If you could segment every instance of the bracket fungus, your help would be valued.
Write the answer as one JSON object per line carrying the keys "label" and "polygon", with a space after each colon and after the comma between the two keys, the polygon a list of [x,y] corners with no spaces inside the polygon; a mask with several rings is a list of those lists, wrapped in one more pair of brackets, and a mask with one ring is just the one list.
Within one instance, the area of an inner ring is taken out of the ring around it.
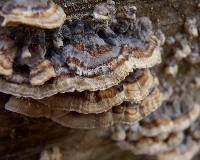
{"label": "bracket fungus", "polygon": [[157,80],[153,78],[153,77],[149,70],[137,70],[133,72],[128,76],[127,78],[118,85],[104,90],[92,92],[85,91],[80,93],[80,92],[71,93],[59,94],[46,98],[39,100],[39,102],[49,106],[51,105],[63,110],[68,111],[73,111],[86,114],[89,113],[101,113],[107,111],[113,107],[114,106],[119,105],[125,101],[138,102],[144,99],[151,91],[154,87],[156,87]]}
{"label": "bracket fungus", "polygon": [[111,109],[105,112],[98,114],[82,114],[75,112],[71,112],[67,111],[56,106],[50,106],[43,104],[36,100],[12,97],[8,102],[5,107],[7,110],[18,113],[23,114],[27,116],[34,117],[45,117],[51,119],[56,122],[64,126],[74,128],[92,128],[107,127],[111,126],[116,123],[125,123],[129,124],[139,120],[146,116],[156,109],[161,105],[162,101],[162,95],[161,97],[160,92],[156,87],[144,100],[139,103],[123,103],[119,106],[115,106]]}
{"label": "bracket fungus", "polygon": [[165,139],[159,139],[159,137],[142,137],[138,140],[137,141],[125,142],[127,141],[118,142],[117,146],[118,145],[122,150],[128,150],[135,154],[136,155],[143,155],[141,154],[154,155],[159,153],[163,153],[169,151],[173,149],[181,144],[184,138],[184,134],[181,132],[177,133],[172,133],[168,135]]}
{"label": "bracket fungus", "polygon": [[199,141],[195,140],[192,136],[188,131],[183,131],[185,132],[176,132],[168,133],[167,136],[164,135],[165,138],[159,138],[162,136],[148,137],[140,137],[140,138],[136,140],[122,141],[117,142],[117,146],[121,148],[123,150],[127,150],[132,152],[133,154],[138,155],[145,155],[154,156],[159,160],[182,160],[182,159],[186,160],[190,160],[198,153],[200,149],[199,145]]}
{"label": "bracket fungus", "polygon": [[[2,18],[0,30],[7,29],[3,41],[7,40],[2,48],[10,53],[2,54],[10,57],[2,57],[10,59],[7,63],[9,70],[7,71],[0,70],[0,92],[11,95],[11,97],[5,106],[5,109],[32,117],[45,117],[54,121],[66,127],[77,128],[88,128],[109,127],[117,123],[132,124],[144,118],[157,109],[161,104],[163,100],[162,93],[160,92],[158,78],[149,70],[156,65],[161,63],[161,40],[157,37],[153,30],[152,23],[148,17],[136,17],[137,8],[134,6],[125,6],[118,10],[114,1],[110,0],[96,3],[92,10],[87,17],[82,16],[78,18],[65,11],[51,0],[18,0],[8,0],[1,3],[0,14]],[[72,1],[66,3],[67,7],[75,5]],[[7,66],[1,65],[6,68]]]}
{"label": "bracket fungus", "polygon": [[[90,20],[74,19],[59,24],[58,27],[61,29],[47,31],[40,28],[46,28],[39,25],[34,28],[31,25],[25,26],[18,25],[17,27],[7,27],[10,32],[7,36],[13,38],[17,51],[16,58],[12,61],[15,68],[13,72],[8,76],[0,76],[0,91],[9,94],[19,97],[28,97],[36,99],[41,99],[55,95],[59,93],[91,91],[105,90],[113,86],[117,86],[122,81],[134,70],[138,70],[142,69],[151,68],[157,64],[161,63],[160,41],[154,34],[151,21],[147,17],[137,18],[132,17],[136,11],[135,7],[125,8],[126,16],[124,17],[117,12],[112,12],[113,16],[116,21],[115,23],[109,23],[104,27],[97,28],[91,24]],[[32,1],[22,0],[18,1],[10,0],[2,5],[1,12],[4,13],[4,8],[9,8],[11,13],[23,11],[24,15],[40,14],[36,18],[45,15],[51,11],[51,7],[61,10],[55,3],[49,0],[42,1]],[[122,32],[118,23],[122,21],[128,21],[132,25]],[[110,1],[102,4],[109,8],[111,4],[111,10],[115,10],[115,3]],[[31,8],[31,13],[28,13],[27,7]],[[39,13],[45,10],[43,9],[47,9],[47,13]],[[30,22],[35,23],[34,20]]]}
{"label": "bracket fungus", "polygon": [[[117,145],[123,149],[131,151],[135,154],[155,155],[159,159],[190,159],[199,149],[198,144],[200,139],[199,124],[200,106],[193,101],[181,95],[177,98],[172,90],[168,96],[163,97],[157,77],[153,73],[152,68],[161,63],[161,54],[162,46],[165,42],[165,35],[160,31],[154,32],[151,20],[147,17],[136,17],[137,6],[126,5],[117,7],[118,2],[111,0],[66,1],[66,6],[60,6],[52,0],[7,0],[0,3],[0,94],[2,106],[9,111],[35,118],[44,117],[66,127],[86,129],[111,127],[113,140],[118,141]],[[183,59],[195,64],[199,62],[199,46],[197,38],[198,32],[195,20],[187,19],[185,26],[186,31],[194,40],[195,45],[189,45],[187,35],[177,35],[166,40],[169,46],[175,47],[173,60],[174,64],[165,70],[176,78],[180,70],[178,64]],[[160,107],[164,100],[164,104]]]}
{"label": "bracket fungus", "polygon": [[[179,103],[173,104],[173,103],[169,101],[164,104],[159,109],[143,119],[143,120],[138,123],[136,127],[132,127],[132,130],[130,127],[130,132],[139,136],[145,136],[149,137],[158,135],[162,133],[179,132],[184,130],[190,127],[197,119],[200,113],[200,106],[192,101],[185,98],[185,100],[181,100]],[[177,99],[174,101],[178,101]]]}
{"label": "bracket fungus", "polygon": [[53,77],[57,76],[56,75],[55,71],[53,67],[48,60],[44,60],[33,68],[30,73],[30,79],[31,77],[30,83],[33,85],[42,85],[47,81]]}
{"label": "bracket fungus", "polygon": [[[112,134],[111,138],[117,142],[117,146],[122,149],[130,151],[136,155],[149,155],[154,156],[161,160],[172,160],[170,159],[178,160],[183,159],[190,160],[198,153],[200,149],[199,145],[200,135],[199,119],[200,111],[200,106],[191,99],[187,94],[183,93],[183,95],[179,97],[172,95],[170,99],[165,102],[162,106],[150,115],[145,117],[141,121],[131,125],[127,125],[121,124],[120,127],[114,126],[114,129],[111,130]],[[124,132],[123,139],[118,135]],[[116,127],[122,129],[115,129]]]}
{"label": "bracket fungus", "polygon": [[0,15],[2,18],[1,26],[6,26],[20,24],[28,25],[36,27],[38,27],[46,29],[53,29],[61,26],[64,22],[66,18],[66,16],[62,8],[57,5],[51,0],[9,0],[3,4],[1,8]]}
{"label": "bracket fungus", "polygon": [[199,144],[192,139],[191,138],[189,135],[187,138],[186,136],[184,141],[183,139],[183,142],[177,147],[170,151],[162,153],[158,155],[157,154],[157,159],[160,160],[173,160],[171,159],[176,160],[191,160],[199,151]]}

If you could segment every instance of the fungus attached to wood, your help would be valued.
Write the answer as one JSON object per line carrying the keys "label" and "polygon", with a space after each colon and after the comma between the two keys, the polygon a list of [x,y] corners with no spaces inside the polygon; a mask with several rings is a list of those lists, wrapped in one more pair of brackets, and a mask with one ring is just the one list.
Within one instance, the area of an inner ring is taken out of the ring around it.
{"label": "fungus attached to wood", "polygon": [[1,26],[6,26],[20,24],[28,25],[41,28],[48,29],[53,29],[61,26],[64,22],[66,18],[66,16],[62,8],[54,3],[52,0],[9,0],[3,4],[0,11],[0,15],[2,18]]}

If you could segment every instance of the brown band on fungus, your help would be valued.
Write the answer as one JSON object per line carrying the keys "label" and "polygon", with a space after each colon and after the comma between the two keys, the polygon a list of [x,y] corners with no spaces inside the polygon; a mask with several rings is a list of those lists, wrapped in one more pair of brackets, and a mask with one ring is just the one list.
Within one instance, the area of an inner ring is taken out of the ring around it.
{"label": "brown band on fungus", "polygon": [[160,160],[170,160],[175,159],[180,160],[178,159],[183,160],[190,160],[198,153],[200,148],[199,145],[196,141],[192,140],[190,136],[186,137],[186,140],[183,141],[179,146],[175,148],[170,151],[163,153],[157,155],[157,159]]}
{"label": "brown band on fungus", "polygon": [[[79,92],[73,93],[58,94],[38,101],[42,103],[49,106],[52,105],[57,107],[66,111],[73,111],[81,113],[101,113],[107,111],[113,107],[122,103],[125,101],[138,102],[142,100],[149,94],[153,87],[157,85],[153,77],[150,72],[151,71],[146,70],[137,78],[133,75],[136,74],[141,71],[132,72],[130,76],[126,78],[130,81],[128,82],[125,78],[125,81],[123,81],[118,85],[108,89],[100,91],[92,92],[85,91],[80,93]],[[129,82],[132,80],[130,79],[134,79],[133,82]],[[119,88],[122,87],[122,89]]]}
{"label": "brown band on fungus", "polygon": [[[91,78],[75,76],[65,75],[60,76],[55,78],[50,82],[42,86],[34,86],[27,84],[18,84],[7,82],[6,80],[2,79],[0,81],[0,91],[6,93],[20,97],[31,97],[35,99],[41,99],[47,97],[49,97],[58,93],[61,93],[78,91],[80,92],[86,90],[93,91],[100,90],[104,90],[120,83],[120,81],[124,80],[126,76],[128,76],[131,71],[132,73],[134,66],[135,68],[135,59],[131,58],[129,58],[129,60],[124,62],[124,64],[120,66],[112,72],[111,72]],[[147,58],[143,64],[143,61],[139,62],[141,66],[146,67],[148,68],[156,63],[160,62],[160,52],[156,49],[155,52],[151,58],[149,59]]]}
{"label": "brown band on fungus", "polygon": [[[190,125],[196,121],[200,113],[200,108],[198,104],[194,103],[190,103],[189,106],[162,106],[156,111],[149,116],[150,117],[145,117],[140,123],[136,132],[139,132],[136,134],[140,134],[146,136],[155,136],[161,134],[161,133],[178,132],[182,131],[190,127]],[[179,114],[179,111],[178,107],[180,107],[179,108],[184,107],[184,110],[180,109],[181,112]],[[174,108],[173,110],[173,107],[176,107],[176,109]],[[170,110],[171,108],[171,112]]]}
{"label": "brown band on fungus", "polygon": [[52,55],[52,59],[59,59],[54,56],[60,57],[60,59],[64,59],[63,63],[67,65],[67,69],[73,73],[83,77],[94,77],[111,72],[115,70],[126,63],[126,61],[131,62],[129,66],[133,69],[149,68],[161,62],[159,51],[160,46],[158,40],[155,36],[151,35],[151,37],[145,44],[140,38],[132,38],[128,36],[116,34],[111,28],[103,29],[97,33],[97,31],[89,25],[89,24],[79,20],[75,20],[68,25],[70,32],[70,38],[69,42],[60,49],[56,49],[57,55]]}
{"label": "brown band on fungus", "polygon": [[[148,103],[149,106],[145,106],[145,109],[149,107],[148,112],[149,115],[151,109],[153,111],[160,106],[162,99],[161,97],[157,97],[159,90],[155,88],[155,91],[150,94],[146,99],[142,101],[140,105],[131,104],[133,108],[137,106],[138,106],[138,110],[137,113],[131,112],[130,113],[130,109],[132,110],[131,105],[130,103],[130,107],[131,108],[126,108],[127,105],[123,106],[123,104],[119,106],[104,113],[98,114],[81,114],[74,112],[69,112],[62,110],[60,110],[56,109],[56,106],[47,106],[35,100],[31,99],[20,99],[13,97],[10,100],[6,105],[6,109],[15,112],[23,114],[27,116],[36,117],[45,117],[50,119],[66,127],[77,128],[92,128],[107,127],[111,126],[115,123],[133,123],[143,118],[143,115],[140,114],[144,112],[144,110],[143,112],[144,106],[142,105],[147,104],[145,101],[155,101],[151,103]],[[125,107],[119,112],[115,112],[116,108],[122,108],[120,107]],[[143,104],[144,101],[145,103]]]}
{"label": "brown band on fungus", "polygon": [[[81,20],[73,20],[61,26],[59,30],[63,32],[55,32],[56,36],[52,33],[42,31],[37,33],[32,33],[31,29],[27,29],[28,37],[24,34],[19,34],[13,35],[18,45],[19,42],[19,50],[23,50],[27,48],[28,52],[23,53],[15,59],[14,64],[17,67],[14,69],[18,71],[7,77],[2,76],[0,80],[0,91],[9,94],[20,97],[30,97],[36,99],[42,99],[60,93],[72,92],[76,91],[80,92],[85,91],[93,91],[104,90],[117,85],[129,75],[135,69],[143,69],[150,68],[161,62],[161,57],[159,40],[153,35],[151,21],[147,18],[141,18],[136,23],[131,21],[135,27],[136,31],[128,29],[127,33],[122,33],[112,30],[111,24],[104,28],[100,28],[101,32],[96,28],[91,26],[87,21]],[[22,6],[30,3],[33,8],[37,10],[46,7],[36,7],[41,3],[46,3],[37,1],[29,2],[26,0],[21,0],[12,6],[15,6],[22,1],[28,2],[23,4]],[[49,69],[46,68],[44,72],[37,69],[38,62],[49,61]],[[61,41],[62,47],[55,46],[48,40],[49,36]],[[26,37],[22,40],[25,41],[27,37],[28,42],[20,42],[22,35]],[[16,78],[16,75],[20,75],[17,77],[25,77],[26,80]],[[108,1],[107,4],[112,6],[112,1]],[[3,5],[9,5],[10,1]],[[27,77],[30,77],[29,81],[27,83]],[[36,73],[41,73],[35,77]],[[19,33],[17,28],[15,32]],[[51,4],[51,0],[47,2]],[[17,7],[22,8],[21,5]],[[11,6],[11,12],[13,9]]]}
{"label": "brown band on fungus", "polygon": [[146,154],[149,155],[156,155],[156,154],[165,152],[169,151],[174,148],[180,145],[182,142],[184,138],[184,133],[182,132],[178,132],[176,133],[172,133],[167,136],[164,140],[160,140],[159,138],[155,137],[141,137],[139,140],[135,141],[126,141],[118,142],[117,146],[118,145],[122,150],[127,150],[132,152],[133,154],[138,155]]}
{"label": "brown band on fungus", "polygon": [[[158,49],[156,45],[155,48],[151,48],[151,44],[147,50],[135,49],[132,51],[125,47],[120,50],[121,49],[116,47],[112,50],[109,51],[114,52],[119,52],[119,54],[117,58],[113,57],[102,63],[100,64],[103,66],[98,65],[94,66],[91,65],[86,63],[87,61],[91,63],[95,63],[96,60],[99,64],[99,62],[98,58],[103,55],[99,53],[94,58],[92,54],[91,60],[87,59],[80,59],[74,57],[65,57],[66,61],[65,63],[69,64],[73,66],[73,70],[75,69],[76,74],[87,77],[97,76],[101,74],[101,72],[105,72],[112,71],[116,69],[121,65],[122,65],[126,62],[124,61],[130,61],[126,59],[129,59],[133,62],[132,67],[134,69],[138,69],[149,68],[155,65],[160,63],[161,61],[159,53],[158,52],[160,51],[156,51],[154,50]],[[80,53],[78,54],[82,54],[82,55],[86,53],[86,50],[84,50]],[[113,54],[108,52],[106,56]],[[66,47],[65,52],[69,49]],[[94,69],[93,73],[88,73],[93,71]],[[68,51],[71,52],[75,52],[73,51]],[[99,67],[99,72],[98,70]]]}
{"label": "brown band on fungus", "polygon": [[118,123],[130,124],[130,125],[142,119],[146,116],[153,112],[161,106],[162,102],[162,94],[161,94],[159,89],[158,88],[154,88],[152,92],[143,100],[139,103],[137,103],[125,102],[118,106],[112,108],[113,112],[115,118]]}
{"label": "brown band on fungus", "polygon": [[34,67],[33,68],[31,71],[30,76],[30,81],[32,85],[42,85],[47,81],[54,77],[56,77],[56,74],[53,67],[49,61],[47,60],[45,60],[43,61]]}
{"label": "brown band on fungus", "polygon": [[37,0],[32,1],[26,0],[10,0],[4,4],[1,9],[0,14],[4,19],[1,25],[2,26],[4,26],[16,24],[23,24],[37,27],[47,29],[53,29],[61,26],[64,22],[66,18],[66,16],[62,8],[54,3],[52,0],[45,0],[41,1]]}

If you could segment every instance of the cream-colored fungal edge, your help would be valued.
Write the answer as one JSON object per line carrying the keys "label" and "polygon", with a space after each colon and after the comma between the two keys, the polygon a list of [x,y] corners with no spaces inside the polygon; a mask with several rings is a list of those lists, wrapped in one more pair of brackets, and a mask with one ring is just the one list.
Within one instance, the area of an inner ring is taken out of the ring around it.
{"label": "cream-colored fungal edge", "polygon": [[163,101],[162,94],[158,88],[155,88],[145,99],[138,104],[134,104],[134,103],[130,106],[128,107],[123,104],[118,106],[124,109],[123,111],[124,112],[119,115],[116,114],[114,117],[114,121],[117,123],[122,123],[127,124],[129,125],[134,123],[142,119],[150,114],[160,107]]}
{"label": "cream-colored fungal edge", "polygon": [[[157,84],[156,80],[152,75],[149,70],[145,70],[147,71],[144,71],[144,75],[141,77],[135,82],[126,84],[127,83],[122,83],[124,87],[123,91],[121,92],[116,93],[116,95],[111,98],[109,97],[104,98],[99,101],[95,100],[89,100],[82,97],[74,97],[67,93],[62,95],[57,95],[39,100],[38,101],[48,106],[55,105],[57,109],[68,111],[74,111],[80,113],[88,114],[93,113],[100,113],[105,112],[109,110],[114,106],[118,106],[119,105],[125,101],[129,101],[138,103],[138,102],[142,101],[145,97],[149,95],[153,88],[157,86]],[[109,89],[105,90],[105,92],[109,92],[109,90],[113,91],[111,90],[113,89]],[[143,83],[143,79],[145,79],[145,83],[143,85],[140,83]]]}
{"label": "cream-colored fungal edge", "polygon": [[23,13],[21,14],[19,13],[20,11],[14,9],[10,14],[5,14],[2,12],[0,12],[0,15],[5,18],[4,19],[1,25],[1,26],[5,26],[13,24],[23,24],[37,27],[47,29],[53,29],[59,27],[63,24],[66,19],[66,15],[61,7],[57,5],[53,2],[51,2],[51,7],[43,13],[38,14],[38,16],[33,15],[36,13]]}
{"label": "cream-colored fungal edge", "polygon": [[157,155],[157,159],[160,160],[192,160],[193,157],[199,152],[200,148],[199,144],[193,140],[190,140],[185,143],[187,144],[182,144],[178,147],[173,150],[163,153]]}
{"label": "cream-colored fungal edge", "polygon": [[[118,113],[112,111],[111,109],[110,111],[104,113],[98,114],[80,114],[73,112],[69,112],[58,110],[56,110],[54,106],[46,106],[33,99],[27,99],[12,97],[9,101],[5,106],[5,109],[14,112],[28,116],[33,117],[45,117],[54,121],[66,127],[75,128],[89,129],[96,128],[102,128],[111,126],[115,123],[133,123],[141,119],[152,112],[160,106],[162,102],[162,97],[159,90],[157,88],[146,98],[142,102],[135,110],[135,112],[128,112],[128,109],[126,109],[126,106],[116,106],[118,107],[122,107],[125,109]],[[132,104],[134,105],[130,108],[135,108],[135,104]]]}
{"label": "cream-colored fungal edge", "polygon": [[118,146],[123,150],[127,150],[132,152],[133,154],[138,155],[146,154],[147,155],[155,155],[155,154],[167,152],[175,148],[181,144],[184,138],[184,136],[183,132],[179,132],[177,133],[173,133],[168,136],[165,140],[159,140],[155,137],[142,137],[138,140],[133,142],[124,141],[120,142],[117,143],[117,147]]}
{"label": "cream-colored fungal edge", "polygon": [[[178,117],[173,120],[171,120],[165,121],[163,118],[164,123],[162,123],[159,125],[153,128],[146,128],[141,126],[139,127],[138,134],[140,134],[144,136],[151,137],[164,133],[177,132],[183,131],[184,130],[190,127],[191,124],[199,117],[200,111],[200,106],[194,102],[192,110]],[[160,121],[162,122],[162,118]]]}
{"label": "cream-colored fungal edge", "polygon": [[[76,77],[61,76],[56,79],[54,79],[53,83],[49,84],[46,84],[42,86],[33,86],[26,84],[19,84],[11,83],[3,79],[0,79],[0,92],[13,95],[19,97],[29,97],[35,99],[42,99],[46,97],[49,97],[58,93],[72,92],[77,91],[81,92],[87,90],[91,91],[104,90],[118,84],[128,76],[131,71],[132,73],[133,69],[136,69],[149,68],[161,63],[161,57],[160,48],[158,45],[153,51],[152,55],[150,57],[136,58],[132,56],[122,65],[116,69],[112,72],[93,78],[89,78],[76,76]],[[148,54],[144,53],[145,55]]]}

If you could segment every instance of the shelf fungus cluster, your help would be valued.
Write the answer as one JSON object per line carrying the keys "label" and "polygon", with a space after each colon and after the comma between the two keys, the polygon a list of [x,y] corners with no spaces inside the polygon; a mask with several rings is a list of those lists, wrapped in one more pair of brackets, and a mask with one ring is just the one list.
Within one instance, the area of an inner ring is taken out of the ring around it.
{"label": "shelf fungus cluster", "polygon": [[158,108],[162,102],[162,96],[159,89],[159,83],[157,78],[150,69],[161,62],[161,57],[160,50],[161,40],[155,36],[150,19],[146,17],[136,18],[136,6],[129,7],[125,6],[120,9],[116,9],[114,1],[109,0],[106,2],[97,4],[90,16],[83,17],[79,19],[71,17],[58,5],[51,0],[8,0],[0,2],[0,92],[11,96],[5,107],[7,110],[32,117],[46,117],[66,127],[79,128],[86,128],[109,127],[116,123],[120,123],[131,124],[142,119]]}
{"label": "shelf fungus cluster", "polygon": [[173,56],[166,62],[166,74],[170,75],[173,77],[177,77],[177,76],[181,71],[181,65],[184,63],[192,67],[200,64],[200,54],[199,35],[199,27],[197,24],[197,19],[194,17],[187,17],[184,24],[184,32],[179,32],[177,33],[173,36],[168,37],[166,41],[167,43],[168,48],[170,49]]}
{"label": "shelf fungus cluster", "polygon": [[164,102],[160,108],[142,120],[132,125],[117,125],[113,126],[112,131],[112,139],[119,142],[116,143],[120,148],[124,150],[128,150],[137,155],[147,155],[156,156],[160,160],[190,160],[198,153],[200,149],[199,145],[200,135],[199,125],[200,105],[196,103],[190,98],[188,96],[184,96],[176,97],[174,94],[170,99]]}

